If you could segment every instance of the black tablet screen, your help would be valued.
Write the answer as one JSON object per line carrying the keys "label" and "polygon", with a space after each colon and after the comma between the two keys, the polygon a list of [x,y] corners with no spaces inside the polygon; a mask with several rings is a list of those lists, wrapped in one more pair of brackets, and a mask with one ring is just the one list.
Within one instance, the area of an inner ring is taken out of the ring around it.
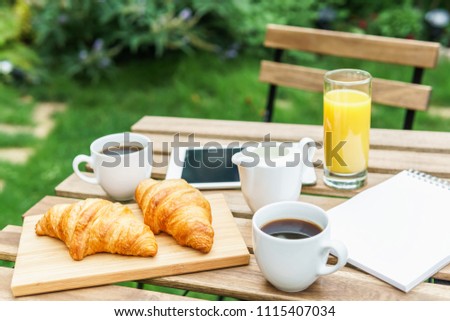
{"label": "black tablet screen", "polygon": [[216,148],[202,149],[187,149],[181,177],[190,183],[203,183],[226,182],[239,182],[239,176],[237,168],[231,161],[233,154],[238,152],[242,149],[237,147],[236,148],[214,149]]}

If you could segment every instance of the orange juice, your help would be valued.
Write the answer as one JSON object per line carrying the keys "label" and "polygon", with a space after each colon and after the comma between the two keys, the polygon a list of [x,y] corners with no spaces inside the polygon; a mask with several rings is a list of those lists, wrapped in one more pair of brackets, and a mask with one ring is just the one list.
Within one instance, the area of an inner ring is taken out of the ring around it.
{"label": "orange juice", "polygon": [[367,169],[368,161],[371,100],[370,96],[364,92],[350,89],[338,89],[327,92],[324,96],[324,146],[325,164],[328,170],[336,174],[352,174],[361,172]]}

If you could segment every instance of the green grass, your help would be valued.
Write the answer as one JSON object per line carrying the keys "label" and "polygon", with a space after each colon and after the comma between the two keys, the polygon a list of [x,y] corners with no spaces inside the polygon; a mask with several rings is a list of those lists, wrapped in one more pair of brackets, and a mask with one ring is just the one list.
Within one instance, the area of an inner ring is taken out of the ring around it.
{"label": "green grass", "polygon": [[17,98],[19,93],[15,88],[0,83],[0,123],[6,123],[16,125],[32,125],[32,117],[33,103],[29,102],[25,102]]}
{"label": "green grass", "polygon": [[14,262],[4,261],[5,260],[0,260],[0,266],[13,268],[14,266]]}
{"label": "green grass", "polygon": [[33,135],[28,133],[8,134],[4,133],[0,135],[0,148],[15,147],[21,147],[34,146],[36,143],[37,139]]}
{"label": "green grass", "polygon": [[[235,301],[239,299],[237,299],[230,297],[221,297],[217,295],[203,293],[192,291],[190,291],[162,286],[158,286],[149,284],[143,284],[143,290],[149,290],[155,292],[165,293],[193,298],[198,298],[198,299],[214,301],[220,300],[229,301]],[[116,284],[118,285],[126,286],[135,288],[139,287],[137,282],[121,282]]]}
{"label": "green grass", "polygon": [[424,76],[423,83],[432,86],[433,90],[431,100],[431,105],[444,106],[450,106],[450,78],[449,74],[450,68],[450,58],[445,59],[441,59],[438,65],[435,69],[427,70],[426,71]]}

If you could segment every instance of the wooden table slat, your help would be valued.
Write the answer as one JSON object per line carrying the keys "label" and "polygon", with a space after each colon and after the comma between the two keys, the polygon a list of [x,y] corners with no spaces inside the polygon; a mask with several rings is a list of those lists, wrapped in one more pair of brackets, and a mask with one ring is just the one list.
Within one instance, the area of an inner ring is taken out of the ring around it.
{"label": "wooden table slat", "polygon": [[[316,168],[317,184],[313,186],[302,186],[301,194],[305,195],[309,194],[314,195],[322,195],[325,197],[352,197],[361,191],[376,185],[393,176],[392,174],[374,173],[369,173],[368,182],[363,188],[356,190],[341,190],[331,189],[323,183],[322,177],[323,175],[322,170]],[[78,178],[75,174],[71,174],[55,188],[56,196],[76,198],[98,197],[110,199],[100,186],[87,183]],[[248,211],[241,206],[247,205],[240,202],[236,204],[236,208],[234,205],[235,202],[231,202],[233,212],[240,213],[245,213]],[[237,190],[222,190],[218,192],[228,195],[234,191],[241,192],[238,188]],[[151,175],[156,179],[164,179],[159,175]],[[93,175],[90,173],[84,173],[88,176]]]}
{"label": "wooden table slat", "polygon": [[[435,151],[427,150],[405,150],[379,149],[371,148],[369,152],[369,172],[394,174],[406,169],[412,168],[418,170],[423,171],[441,178],[450,178],[450,167],[446,165],[450,163],[450,153],[439,153]],[[167,142],[172,140],[173,136],[168,135],[145,133],[153,142],[154,158],[156,163],[153,168],[153,174],[159,177],[164,177],[169,160],[167,154],[171,149],[164,146]],[[246,142],[242,140],[235,141],[228,139],[216,139],[215,142],[221,145],[227,145],[233,142],[240,144]],[[196,137],[195,141],[203,146],[212,141],[211,137]],[[314,161],[323,162],[323,149],[319,148],[314,157]],[[184,135],[179,137],[181,142],[188,142],[188,136]]]}
{"label": "wooden table slat", "polygon": [[[318,142],[322,142],[323,136],[323,131],[322,126],[297,124],[273,123],[204,119],[150,116],[145,116],[132,126],[132,131],[150,134],[163,134],[172,136],[176,133],[188,134],[195,132],[197,137],[220,138],[228,140],[258,141],[262,139],[265,134],[270,134],[272,140],[287,141],[295,141],[299,140],[303,137],[310,137]],[[371,148],[380,149],[422,151],[445,153],[450,153],[450,137],[449,133],[425,131],[408,131],[388,129],[372,129],[370,134],[371,140]]]}
{"label": "wooden table slat", "polygon": [[67,301],[65,300],[80,301],[92,300],[99,301],[166,301],[170,300],[174,301],[197,300],[193,298],[157,292],[147,290],[143,290],[122,286],[112,285],[108,285],[75,290],[62,291],[58,292],[27,296],[18,298],[13,297],[10,288],[11,281],[13,273],[13,269],[4,267],[0,267],[0,301],[9,300],[7,301],[13,300],[24,301],[28,300],[37,301],[41,300],[50,301]]}
{"label": "wooden table slat", "polygon": [[450,292],[447,286],[423,283],[406,294],[383,282],[369,275],[356,271],[352,268],[345,267],[331,275],[320,277],[311,287],[304,291],[295,293],[288,293],[277,290],[266,281],[260,272],[253,254],[250,265],[244,267],[230,268],[217,271],[213,271],[146,280],[144,282],[159,285],[180,288],[207,293],[224,295],[246,300],[305,300],[312,301],[327,300],[331,301],[338,300],[418,300],[450,300]]}
{"label": "wooden table slat", "polygon": [[22,227],[20,226],[12,225],[8,225],[4,227],[2,231],[7,232],[12,232],[21,233],[22,231]]}
{"label": "wooden table slat", "polygon": [[10,232],[2,230],[1,232],[0,230],[0,260],[13,261],[14,261],[17,255],[18,247],[19,242],[21,233],[15,232]]}
{"label": "wooden table slat", "polygon": [[[93,185],[85,182],[80,179],[74,173],[58,185],[55,190],[56,195],[62,197],[76,198],[83,199],[91,197],[96,197],[110,199],[104,190],[98,185]],[[228,190],[224,190],[202,191],[206,194],[213,194],[220,193],[224,194],[227,203],[234,215],[238,217],[251,217],[252,212],[247,205],[240,189],[232,189]],[[320,190],[305,186],[302,190],[302,194],[299,199],[299,200],[313,203],[325,209],[331,208],[339,204],[344,201],[344,199],[325,196],[320,196]],[[348,193],[344,193],[335,193],[339,196],[348,196]],[[323,190],[330,190],[320,181]],[[374,178],[378,178],[381,176],[374,176],[373,183],[379,182]],[[308,195],[307,192],[313,192],[319,195]],[[383,175],[381,179],[385,178]],[[92,174],[86,173],[88,175]]]}

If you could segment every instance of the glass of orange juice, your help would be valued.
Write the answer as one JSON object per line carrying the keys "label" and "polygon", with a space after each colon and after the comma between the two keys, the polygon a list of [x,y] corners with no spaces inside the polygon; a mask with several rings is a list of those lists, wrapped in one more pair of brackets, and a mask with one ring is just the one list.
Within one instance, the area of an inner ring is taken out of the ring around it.
{"label": "glass of orange juice", "polygon": [[354,69],[340,69],[327,72],[324,77],[324,181],[326,185],[340,189],[355,189],[364,185],[366,180],[368,164],[370,120],[371,114],[371,75],[366,71]]}

